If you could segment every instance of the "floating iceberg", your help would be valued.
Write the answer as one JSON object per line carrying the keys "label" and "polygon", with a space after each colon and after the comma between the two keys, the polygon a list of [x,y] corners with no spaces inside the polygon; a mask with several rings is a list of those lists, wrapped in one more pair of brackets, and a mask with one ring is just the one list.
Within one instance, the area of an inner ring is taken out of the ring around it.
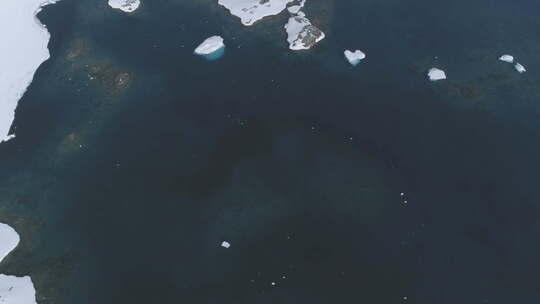
{"label": "floating iceberg", "polygon": [[500,56],[499,59],[501,61],[507,62],[509,63],[513,63],[514,59],[514,57],[510,55],[505,54],[505,55]]}
{"label": "floating iceberg", "polygon": [[229,242],[225,241],[224,240],[221,244],[221,247],[229,249],[227,248],[230,248],[231,244]]}
{"label": "floating iceberg", "polygon": [[362,51],[358,50],[354,51],[354,52],[349,50],[345,50],[344,53],[345,56],[351,65],[355,66],[361,62],[367,56]]}
{"label": "floating iceberg", "polygon": [[140,5],[140,0],[108,0],[108,4],[111,8],[118,9],[119,9],[125,12],[130,13],[136,10]]}
{"label": "floating iceberg", "polygon": [[13,228],[6,224],[0,223],[0,262],[14,249],[15,249],[18,244],[20,240],[19,236]]}
{"label": "floating iceberg", "polygon": [[436,68],[431,68],[428,73],[428,76],[431,81],[436,81],[446,79],[446,75],[444,71]]}
{"label": "floating iceberg", "polygon": [[240,18],[242,23],[247,26],[253,25],[256,22],[268,16],[276,15],[285,10],[287,4],[295,0],[219,0],[218,4],[223,6],[230,11],[231,14]]}
{"label": "floating iceberg", "polygon": [[225,46],[223,42],[223,38],[219,36],[212,36],[203,41],[194,51],[194,54],[201,55],[210,60],[217,59],[223,55]]}
{"label": "floating iceberg", "polygon": [[15,111],[18,102],[32,81],[34,74],[41,63],[50,57],[47,47],[50,36],[45,26],[40,23],[36,16],[43,6],[57,2],[57,0],[0,0],[0,36],[2,40],[0,50],[0,143],[14,137],[8,134],[14,119]]}
{"label": "floating iceberg", "polygon": [[522,73],[526,72],[526,71],[525,67],[521,64],[520,63],[516,63],[514,67],[515,67],[516,71],[520,72],[518,73]]}
{"label": "floating iceberg", "polygon": [[325,38],[325,34],[318,28],[316,26],[312,25],[308,18],[306,18],[304,12],[299,12],[298,15],[290,17],[287,24],[285,26],[286,31],[288,36],[287,40],[289,44],[289,48],[292,50],[301,50],[310,49],[314,45],[320,41]]}
{"label": "floating iceberg", "polygon": [[[10,304],[32,304],[36,303],[35,290],[32,282],[30,276],[19,277],[0,274],[0,302]],[[15,230],[6,224],[0,223],[0,262],[17,246],[20,240],[19,236]]]}

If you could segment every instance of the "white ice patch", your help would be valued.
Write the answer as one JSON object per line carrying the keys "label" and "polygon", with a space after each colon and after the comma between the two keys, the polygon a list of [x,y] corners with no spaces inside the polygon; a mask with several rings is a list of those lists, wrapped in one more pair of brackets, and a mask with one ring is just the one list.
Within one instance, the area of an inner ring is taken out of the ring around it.
{"label": "white ice patch", "polygon": [[225,46],[223,42],[224,41],[222,37],[218,36],[212,36],[203,41],[194,51],[195,54],[202,55],[207,55],[215,52],[221,49]]}
{"label": "white ice patch", "polygon": [[431,68],[428,73],[429,80],[434,81],[436,81],[446,79],[446,75],[444,71],[436,68]]}
{"label": "white ice patch", "polygon": [[221,247],[226,248],[230,248],[231,244],[229,242],[225,241],[224,240],[221,244]]}
{"label": "white ice patch", "polygon": [[359,50],[354,51],[354,52],[349,50],[345,50],[344,53],[345,56],[351,65],[355,66],[361,62],[361,60],[365,59],[366,57],[365,53]]}
{"label": "white ice patch", "polygon": [[288,23],[284,27],[286,30],[288,36],[287,40],[289,44],[289,48],[292,50],[303,50],[310,49],[314,45],[320,41],[325,38],[325,34],[318,28],[311,24],[310,20],[306,18],[304,13],[300,11],[297,16],[293,16],[289,18]]}
{"label": "white ice patch", "polygon": [[0,262],[14,249],[15,249],[19,242],[20,238],[16,231],[8,225],[0,223]]}
{"label": "white ice patch", "polygon": [[240,18],[242,23],[247,26],[253,25],[256,22],[268,16],[276,15],[285,10],[287,4],[295,0],[219,0],[218,4],[223,6],[230,11],[231,14]]}
{"label": "white ice patch", "polygon": [[11,276],[0,274],[0,303],[11,304],[36,304],[35,289],[30,277],[28,276],[21,277]]}
{"label": "white ice patch", "polygon": [[108,3],[109,6],[114,9],[119,9],[125,12],[130,13],[135,11],[140,5],[140,0],[109,0]]}
{"label": "white ice patch", "polygon": [[300,4],[290,6],[286,9],[292,14],[298,14],[304,6],[306,1],[307,0],[302,0],[298,3]]}
{"label": "white ice patch", "polygon": [[520,72],[518,73],[522,73],[526,72],[526,71],[525,67],[521,64],[520,63],[516,63],[514,67],[515,67],[516,71]]}
{"label": "white ice patch", "polygon": [[41,63],[48,59],[50,55],[47,46],[50,36],[47,30],[39,21],[36,16],[43,6],[57,2],[57,0],[0,0],[0,36],[2,40],[0,44],[0,143],[14,137],[8,134],[14,119],[15,111],[18,102],[32,81],[34,74]]}
{"label": "white ice patch", "polygon": [[513,63],[514,59],[515,58],[511,55],[508,55],[506,54],[501,56],[500,55],[499,60],[504,62]]}

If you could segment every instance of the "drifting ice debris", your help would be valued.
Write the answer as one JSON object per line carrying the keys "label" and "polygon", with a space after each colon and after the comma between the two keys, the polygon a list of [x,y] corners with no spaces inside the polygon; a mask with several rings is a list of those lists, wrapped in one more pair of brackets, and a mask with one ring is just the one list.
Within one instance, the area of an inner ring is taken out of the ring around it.
{"label": "drifting ice debris", "polygon": [[225,241],[224,240],[221,244],[221,247],[226,248],[230,248],[231,244],[229,242]]}
{"label": "drifting ice debris", "polygon": [[436,68],[431,68],[428,73],[428,76],[431,81],[436,81],[446,79],[446,75],[444,71]]}
{"label": "drifting ice debris", "polygon": [[515,65],[515,69],[520,73],[522,73],[526,72],[526,71],[525,67],[521,64],[520,63],[516,63]]}
{"label": "drifting ice debris", "polygon": [[354,51],[346,50],[345,49],[344,54],[349,63],[354,66],[358,65],[361,61],[362,60],[366,58],[366,54],[359,50]]}
{"label": "drifting ice debris", "polygon": [[505,54],[500,57],[499,58],[500,61],[508,62],[509,63],[513,63],[514,59],[514,57],[510,55]]}
{"label": "drifting ice debris", "polygon": [[194,51],[195,54],[202,55],[206,55],[211,54],[219,50],[225,46],[223,42],[223,38],[219,36],[212,36],[203,41]]}

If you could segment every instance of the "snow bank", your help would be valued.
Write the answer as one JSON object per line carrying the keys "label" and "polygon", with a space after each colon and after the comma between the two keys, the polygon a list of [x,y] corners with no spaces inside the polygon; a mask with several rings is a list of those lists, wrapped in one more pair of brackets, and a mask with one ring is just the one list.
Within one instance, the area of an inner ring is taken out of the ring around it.
{"label": "snow bank", "polygon": [[510,55],[505,54],[500,57],[499,58],[500,61],[508,62],[509,63],[513,63],[514,59],[514,57]]}
{"label": "snow bank", "polygon": [[108,4],[111,8],[118,9],[119,9],[125,12],[130,13],[136,10],[140,5],[140,0],[108,0]]}
{"label": "snow bank", "polygon": [[256,22],[268,16],[276,15],[285,10],[287,4],[294,0],[219,0],[218,4],[223,6],[230,11],[231,14],[240,18],[242,23],[247,26],[253,25]]}
{"label": "snow bank", "polygon": [[13,228],[6,224],[0,223],[0,262],[14,249],[15,249],[18,244],[20,240],[19,236]]}
{"label": "snow bank", "polygon": [[295,16],[291,16],[288,21],[284,28],[285,28],[288,36],[287,40],[289,44],[289,48],[292,50],[301,50],[310,49],[314,45],[320,41],[325,38],[325,34],[319,29],[316,26],[312,25],[308,18],[306,18],[304,12],[300,12]]}
{"label": "snow bank", "polygon": [[446,79],[446,75],[444,71],[436,68],[431,68],[428,73],[428,76],[431,81],[436,81]]}
{"label": "snow bank", "polygon": [[202,55],[208,55],[213,53],[225,47],[224,43],[223,42],[223,38],[219,36],[212,36],[203,41],[194,51],[195,54]]}
{"label": "snow bank", "polygon": [[28,276],[21,277],[11,276],[0,274],[0,303],[13,304],[36,304],[35,289],[30,277]]}
{"label": "snow bank", "polygon": [[354,51],[346,50],[345,49],[344,54],[349,63],[355,66],[361,62],[366,56],[362,51],[358,50]]}
{"label": "snow bank", "polygon": [[50,36],[47,30],[39,21],[36,16],[43,6],[57,2],[57,0],[0,0],[0,36],[2,40],[0,48],[0,142],[10,139],[14,136],[9,134],[9,130],[13,122],[16,107],[18,102],[25,92],[32,80],[33,76],[40,64],[50,57],[47,47]]}

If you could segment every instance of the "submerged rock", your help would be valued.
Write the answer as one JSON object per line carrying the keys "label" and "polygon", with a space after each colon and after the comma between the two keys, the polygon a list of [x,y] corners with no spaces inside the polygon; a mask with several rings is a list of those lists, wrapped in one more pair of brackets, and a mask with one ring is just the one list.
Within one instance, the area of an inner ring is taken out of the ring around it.
{"label": "submerged rock", "polygon": [[287,40],[289,44],[289,48],[292,50],[302,50],[309,49],[313,46],[320,41],[325,38],[325,34],[321,30],[315,26],[311,24],[310,20],[306,18],[304,12],[299,12],[298,15],[290,17],[287,24],[285,26],[286,31],[288,36]]}

